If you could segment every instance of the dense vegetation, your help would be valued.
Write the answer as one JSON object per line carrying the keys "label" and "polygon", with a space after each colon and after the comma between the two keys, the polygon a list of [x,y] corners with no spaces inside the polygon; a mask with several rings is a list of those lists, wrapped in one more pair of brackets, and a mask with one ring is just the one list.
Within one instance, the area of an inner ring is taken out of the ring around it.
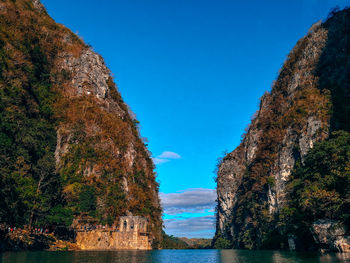
{"label": "dense vegetation", "polygon": [[[42,36],[34,22],[31,30],[27,30],[26,26],[18,21],[29,19],[31,5],[25,6],[28,11],[23,13],[10,9],[7,14],[0,14],[0,117],[0,178],[1,182],[0,197],[1,201],[0,221],[13,225],[22,226],[26,224],[30,226],[38,223],[42,224],[46,221],[52,208],[56,209],[63,203],[60,197],[61,191],[61,181],[56,172],[54,153],[56,146],[56,122],[54,115],[53,104],[57,93],[53,91],[50,75],[50,68],[56,53],[51,46],[42,45]],[[43,23],[49,23],[46,19]],[[21,3],[16,4],[22,7]]]}
{"label": "dense vegetation", "polygon": [[180,239],[188,244],[190,250],[191,249],[210,249],[212,248],[211,243],[212,243],[212,239],[204,238],[192,238],[180,237]]}
{"label": "dense vegetation", "polygon": [[208,249],[212,248],[211,245],[211,239],[201,238],[191,238],[179,237],[175,237],[171,235],[167,235],[163,230],[162,233],[162,240],[161,247],[164,249]]}
{"label": "dense vegetation", "polygon": [[331,12],[328,20],[322,25],[328,32],[327,43],[320,58],[315,74],[319,78],[318,87],[322,92],[328,92],[331,96],[330,124],[329,129],[330,136],[324,141],[317,144],[308,154],[303,163],[298,160],[286,189],[289,201],[281,211],[278,224],[279,232],[286,238],[287,233],[293,233],[298,239],[298,243],[308,248],[313,244],[309,229],[312,223],[319,219],[326,219],[337,220],[350,226],[350,132],[350,25],[350,8],[340,11],[335,9]]}
{"label": "dense vegetation", "polygon": [[180,239],[180,238],[172,236],[173,235],[167,235],[163,230],[162,232],[162,240],[161,247],[164,249],[188,249],[189,247],[189,245],[185,242]]}
{"label": "dense vegetation", "polygon": [[233,247],[232,241],[229,240],[229,239],[222,237],[220,233],[218,234],[217,235],[214,240],[213,247],[216,249],[228,249]]}
{"label": "dense vegetation", "polygon": [[281,233],[288,234],[292,234],[301,240],[310,236],[309,231],[311,224],[319,219],[325,219],[338,220],[345,223],[346,225],[350,225],[350,133],[345,131],[338,131],[332,133],[329,139],[317,144],[310,152],[305,159],[304,163],[298,163],[287,186],[287,190],[289,194],[288,204],[281,210],[279,227],[281,228]]}
{"label": "dense vegetation", "polygon": [[[123,101],[111,77],[107,80],[108,90],[107,96],[103,101],[89,94],[79,95],[72,81],[76,68],[70,69],[62,63],[62,56],[77,58],[90,48],[64,26],[55,23],[47,14],[44,8],[28,0],[0,1],[0,190],[0,222],[11,226],[24,227],[61,225],[70,226],[75,218],[101,224],[113,224],[119,216],[129,213],[149,218],[151,232],[156,239],[160,240],[162,222],[158,194],[158,184],[155,177],[154,166],[144,143],[140,137],[137,125],[138,121],[132,117],[127,106]],[[94,90],[96,84],[92,81],[83,83],[85,89]],[[64,151],[54,154],[59,145]]]}

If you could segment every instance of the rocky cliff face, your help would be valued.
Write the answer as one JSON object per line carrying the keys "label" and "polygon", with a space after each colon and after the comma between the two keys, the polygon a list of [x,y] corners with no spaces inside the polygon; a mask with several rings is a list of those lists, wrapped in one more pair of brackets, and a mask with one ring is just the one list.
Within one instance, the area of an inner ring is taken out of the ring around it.
{"label": "rocky cliff face", "polygon": [[[348,61],[347,41],[345,44],[344,35],[348,36],[349,10],[345,10],[334,14],[327,22],[314,24],[307,35],[299,41],[289,55],[277,79],[274,83],[271,92],[267,92],[261,99],[260,107],[253,119],[240,145],[235,150],[224,157],[218,168],[217,183],[218,202],[217,211],[217,228],[216,239],[223,238],[231,241],[233,247],[255,248],[277,246],[269,243],[273,236],[279,236],[278,231],[274,232],[278,225],[278,217],[282,209],[288,200],[286,193],[286,185],[297,162],[302,163],[309,151],[317,142],[325,140],[334,126],[341,107],[335,105],[336,98],[341,94],[347,94],[343,99],[348,101],[348,84],[343,82],[341,88],[337,89],[331,87],[330,81],[335,78],[337,74],[348,74],[349,70],[347,62],[342,65],[342,73],[335,73],[330,57],[338,50],[338,56]],[[346,128],[349,122],[348,118],[342,122]]]}
{"label": "rocky cliff face", "polygon": [[319,220],[314,222],[311,229],[315,239],[316,243],[320,245],[323,249],[341,252],[350,252],[350,237],[345,235],[348,231],[347,226],[337,221],[331,220]]}
{"label": "rocky cliff face", "polygon": [[[161,209],[158,196],[158,187],[150,154],[140,137],[137,126],[138,122],[127,105],[123,101],[101,56],[92,51],[82,40],[65,27],[56,23],[49,17],[40,1],[19,0],[17,1],[1,1],[0,6],[1,25],[0,35],[1,125],[0,130],[1,158],[8,161],[1,163],[3,189],[2,194],[4,204],[0,214],[2,222],[20,226],[67,224],[74,218],[88,218],[102,224],[112,224],[122,215],[130,215],[145,216],[149,220],[152,239],[161,237]],[[12,149],[16,145],[23,145],[16,152]],[[21,185],[15,189],[12,184]]]}

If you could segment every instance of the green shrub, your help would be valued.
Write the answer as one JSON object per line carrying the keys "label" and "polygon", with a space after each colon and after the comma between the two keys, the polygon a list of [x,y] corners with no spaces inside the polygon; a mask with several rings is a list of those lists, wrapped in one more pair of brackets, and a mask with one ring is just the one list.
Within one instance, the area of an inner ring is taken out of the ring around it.
{"label": "green shrub", "polygon": [[96,210],[96,199],[95,190],[92,186],[84,185],[81,190],[80,194],[79,195],[79,208],[81,212],[92,212]]}
{"label": "green shrub", "polygon": [[232,248],[232,244],[231,241],[222,237],[218,237],[215,241],[214,246],[215,249],[227,249]]}

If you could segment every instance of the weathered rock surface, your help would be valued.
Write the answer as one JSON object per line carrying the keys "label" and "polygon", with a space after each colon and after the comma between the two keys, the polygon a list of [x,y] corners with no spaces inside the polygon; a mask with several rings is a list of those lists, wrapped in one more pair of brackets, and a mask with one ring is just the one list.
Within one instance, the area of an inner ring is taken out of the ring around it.
{"label": "weathered rock surface", "polygon": [[101,56],[95,53],[89,49],[85,49],[77,58],[71,53],[64,53],[59,55],[61,60],[60,64],[62,69],[66,70],[72,74],[71,84],[77,94],[91,94],[95,96],[100,99],[104,99],[107,97],[107,93],[109,89],[107,82],[110,77],[110,72],[106,66]]}
{"label": "weathered rock surface", "polygon": [[311,230],[314,238],[317,244],[320,244],[322,249],[338,252],[350,252],[350,236],[346,236],[347,229],[346,226],[338,221],[330,220],[318,220],[312,224]]}
{"label": "weathered rock surface", "polygon": [[32,0],[33,4],[35,9],[39,11],[40,13],[46,11],[45,8],[40,1],[41,0]]}

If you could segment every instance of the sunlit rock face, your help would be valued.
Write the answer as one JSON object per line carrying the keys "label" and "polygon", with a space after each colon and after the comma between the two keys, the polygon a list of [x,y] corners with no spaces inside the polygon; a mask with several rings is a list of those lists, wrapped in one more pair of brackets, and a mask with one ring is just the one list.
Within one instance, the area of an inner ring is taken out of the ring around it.
{"label": "sunlit rock face", "polygon": [[[318,142],[328,138],[331,125],[332,109],[331,95],[329,90],[323,90],[320,86],[320,79],[331,78],[329,71],[319,71],[320,66],[327,67],[327,63],[324,58],[329,47],[329,38],[333,39],[335,35],[331,29],[337,27],[344,27],[344,32],[349,19],[349,10],[344,10],[328,20],[327,25],[320,22],[312,26],[306,36],[300,39],[289,55],[283,66],[277,79],[274,83],[270,92],[267,92],[262,96],[259,109],[253,117],[240,145],[232,152],[226,155],[218,166],[217,181],[217,228],[215,240],[220,237],[227,239],[237,248],[262,248],[267,229],[274,229],[277,225],[276,219],[287,200],[286,193],[286,185],[297,162],[302,163],[311,148]],[[341,52],[346,52],[344,47]],[[288,244],[287,238],[284,243]]]}
{"label": "sunlit rock face", "polygon": [[[79,169],[75,172],[83,174],[87,182],[104,180],[105,184],[118,186],[125,197],[118,211],[107,207],[107,201],[108,197],[104,196],[109,190],[97,197],[97,206],[107,216],[122,216],[126,214],[130,214],[146,216],[150,220],[152,240],[160,238],[161,222],[161,211],[158,193],[158,185],[155,180],[154,166],[149,153],[142,140],[135,124],[136,119],[129,107],[123,101],[112,79],[110,70],[106,66],[102,57],[85,44],[77,46],[77,36],[70,34],[61,35],[61,40],[67,48],[57,53],[55,64],[55,70],[65,73],[66,78],[61,82],[63,94],[70,102],[65,102],[66,111],[57,129],[57,145],[55,154],[57,169],[62,171],[67,164],[67,158],[71,159],[72,147],[77,144],[88,145],[98,152],[94,161],[82,160]],[[139,210],[149,210],[148,214],[139,214]],[[147,202],[148,208],[144,207]],[[115,240],[120,240],[117,236]]]}
{"label": "sunlit rock face", "polygon": [[[81,163],[78,173],[82,173],[88,181],[99,181],[108,174],[108,179],[104,182],[111,185],[117,184],[126,199],[118,201],[123,203],[120,210],[111,213],[115,216],[121,216],[127,214],[141,215],[137,211],[144,210],[145,198],[148,199],[148,214],[143,213],[151,222],[151,240],[160,238],[161,220],[160,216],[161,209],[158,194],[158,185],[155,180],[154,166],[149,153],[142,140],[135,124],[136,119],[129,107],[123,101],[112,79],[110,70],[106,66],[102,57],[86,46],[76,48],[74,42],[75,36],[65,34],[61,41],[72,48],[59,52],[55,62],[58,70],[65,73],[68,77],[63,81],[64,95],[77,103],[67,102],[67,112],[57,130],[57,145],[55,153],[57,167],[58,171],[64,169],[65,163],[71,152],[75,144],[88,144],[102,154],[94,160]],[[114,234],[114,246],[123,247],[119,242],[125,239],[133,239],[130,245],[124,245],[124,249],[135,249],[139,245],[141,249],[149,249],[149,238],[132,235],[126,238],[130,234]],[[102,195],[97,197],[97,207],[105,211],[106,217],[110,216],[107,211],[106,196]],[[76,133],[82,133],[84,137],[77,138]],[[91,234],[87,234],[85,238],[90,239]],[[101,240],[105,236],[101,233]],[[136,181],[134,175],[138,175]]]}

